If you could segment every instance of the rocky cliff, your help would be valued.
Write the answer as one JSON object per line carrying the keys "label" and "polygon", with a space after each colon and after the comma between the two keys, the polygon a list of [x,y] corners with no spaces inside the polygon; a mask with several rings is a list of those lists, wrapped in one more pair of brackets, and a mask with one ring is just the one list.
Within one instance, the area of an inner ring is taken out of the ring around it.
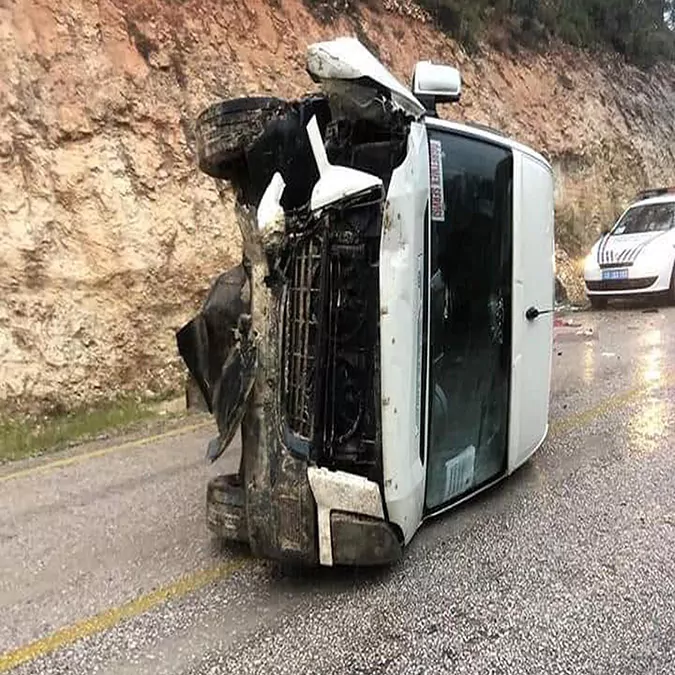
{"label": "rocky cliff", "polygon": [[662,66],[647,74],[611,60],[560,47],[546,54],[490,48],[470,57],[441,33],[415,4],[398,0],[328,3],[293,0],[243,0],[234,4],[208,0],[163,1],[154,0],[5,0],[0,11],[0,408],[66,408],[128,392],[150,395],[181,389],[183,372],[175,351],[174,332],[195,311],[214,275],[239,259],[239,236],[233,222],[229,195],[195,169],[191,125],[200,108],[216,99],[260,92],[292,96],[314,88],[304,70],[304,48],[309,42],[345,34],[358,36],[406,83],[416,60],[424,57],[461,67],[466,88],[463,103],[442,113],[498,126],[547,154],[556,166],[561,246],[577,256],[599,224],[642,185],[675,181],[675,69]]}

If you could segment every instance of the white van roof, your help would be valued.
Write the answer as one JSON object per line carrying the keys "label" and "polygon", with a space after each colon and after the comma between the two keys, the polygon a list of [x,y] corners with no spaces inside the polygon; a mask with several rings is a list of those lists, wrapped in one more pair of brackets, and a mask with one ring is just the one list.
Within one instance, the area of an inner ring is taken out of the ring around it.
{"label": "white van roof", "polygon": [[518,142],[508,136],[504,135],[497,131],[492,131],[488,127],[449,121],[434,117],[425,117],[424,120],[427,126],[445,129],[461,133],[486,140],[498,145],[500,145],[527,155],[543,164],[550,170],[552,170],[551,164],[545,157],[528,146]]}

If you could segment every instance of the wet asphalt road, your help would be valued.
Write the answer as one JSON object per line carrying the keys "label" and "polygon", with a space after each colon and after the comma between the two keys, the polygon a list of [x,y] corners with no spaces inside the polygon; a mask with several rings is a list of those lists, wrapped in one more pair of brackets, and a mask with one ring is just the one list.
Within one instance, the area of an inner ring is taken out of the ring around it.
{"label": "wet asphalt road", "polygon": [[[245,551],[218,547],[203,523],[205,486],[209,475],[237,468],[235,449],[213,467],[202,459],[212,427],[96,456],[90,448],[77,449],[78,462],[33,470],[42,463],[28,462],[0,469],[0,673],[16,665],[16,673],[395,673],[562,673],[673,674],[675,668],[675,309],[646,314],[638,309],[572,315],[583,327],[566,327],[559,335],[555,353],[551,438],[527,466],[497,488],[422,528],[399,565],[381,572],[321,570],[303,577],[248,557]],[[576,334],[589,326],[594,333]]]}

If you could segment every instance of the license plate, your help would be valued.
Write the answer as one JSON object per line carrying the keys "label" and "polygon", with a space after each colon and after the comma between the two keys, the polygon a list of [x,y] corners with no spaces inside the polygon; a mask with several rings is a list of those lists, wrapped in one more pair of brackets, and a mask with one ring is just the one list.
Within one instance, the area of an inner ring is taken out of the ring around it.
{"label": "license plate", "polygon": [[602,270],[602,280],[611,280],[628,279],[628,269],[611,269],[609,270]]}

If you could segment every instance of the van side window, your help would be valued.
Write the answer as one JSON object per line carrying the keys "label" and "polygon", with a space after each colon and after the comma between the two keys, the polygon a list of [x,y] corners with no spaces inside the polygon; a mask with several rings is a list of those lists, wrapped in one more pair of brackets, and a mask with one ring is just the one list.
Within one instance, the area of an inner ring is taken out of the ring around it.
{"label": "van side window", "polygon": [[460,498],[463,494],[497,478],[506,468],[511,345],[512,195],[513,160],[511,150],[471,137],[430,129],[431,244],[430,335],[430,430],[428,458],[427,509],[433,509]]}

